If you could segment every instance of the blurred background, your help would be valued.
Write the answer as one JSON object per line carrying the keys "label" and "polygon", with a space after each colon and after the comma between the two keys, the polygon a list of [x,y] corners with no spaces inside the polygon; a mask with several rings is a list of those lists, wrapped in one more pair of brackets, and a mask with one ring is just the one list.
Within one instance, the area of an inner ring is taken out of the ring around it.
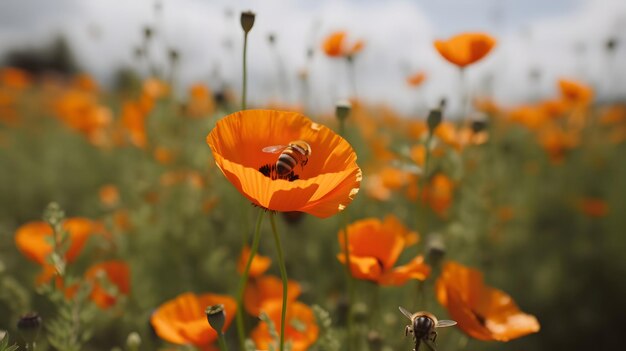
{"label": "blurred background", "polygon": [[[335,101],[349,96],[350,92],[342,62],[330,62],[319,51],[323,38],[333,31],[346,30],[351,37],[366,40],[365,48],[355,63],[360,96],[372,102],[385,102],[404,112],[413,112],[422,105],[435,105],[441,97],[448,97],[452,108],[458,107],[458,75],[454,67],[440,59],[432,44],[435,39],[446,39],[460,32],[484,31],[494,36],[499,42],[491,55],[468,71],[468,80],[474,91],[487,93],[505,103],[518,103],[556,92],[555,79],[565,77],[582,80],[592,85],[601,101],[626,96],[626,87],[618,82],[624,81],[626,47],[618,44],[626,40],[626,4],[619,0],[558,0],[547,2],[539,0],[445,0],[436,2],[415,0],[373,1],[301,1],[271,0],[258,3],[251,1],[134,1],[130,3],[119,0],[109,2],[61,0],[53,2],[8,0],[1,3],[0,50],[6,63],[36,66],[58,64],[64,68],[89,72],[102,84],[111,87],[124,69],[147,75],[149,69],[136,55],[144,49],[148,52],[153,68],[164,73],[169,71],[169,51],[176,50],[179,58],[176,73],[178,90],[194,82],[205,82],[213,87],[228,86],[240,92],[240,54],[242,44],[238,13],[251,9],[260,15],[250,36],[250,100],[259,103],[271,100],[291,105],[299,100],[299,75],[307,72],[312,95],[309,107],[319,112],[332,110]],[[417,103],[413,92],[405,86],[405,77],[417,71],[427,72],[429,77]],[[144,28],[150,28],[155,37],[145,46]],[[268,40],[271,35],[275,39],[272,46]]]}
{"label": "blurred background", "polygon": [[[621,327],[626,324],[626,259],[626,32],[626,0],[416,0],[220,1],[180,0],[41,1],[3,0],[0,4],[0,329],[15,334],[15,320],[26,310],[36,309],[51,320],[57,307],[34,287],[40,268],[17,250],[13,235],[22,224],[39,219],[49,202],[57,201],[69,216],[84,216],[101,222],[110,235],[92,240],[72,269],[79,277],[92,262],[115,257],[130,264],[132,293],[112,311],[91,316],[93,335],[84,350],[106,350],[123,345],[130,331],[140,333],[145,351],[164,347],[147,322],[156,307],[184,291],[233,293],[237,284],[236,259],[241,251],[241,235],[254,225],[253,211],[217,169],[204,138],[220,118],[239,109],[242,89],[242,11],[253,10],[257,17],[248,39],[248,107],[296,110],[339,131],[333,112],[338,99],[353,101],[345,137],[353,145],[364,174],[360,194],[347,211],[350,221],[393,213],[410,228],[420,229],[419,253],[428,254],[427,238],[444,238],[446,258],[480,269],[487,284],[508,292],[523,311],[538,317],[542,331],[507,343],[476,341],[457,330],[442,332],[441,350],[570,349],[614,350],[625,346]],[[338,228],[344,224],[338,215],[325,221],[308,216],[280,220],[281,232],[286,233],[289,274],[303,285],[302,301],[330,310],[339,341],[345,336],[345,284],[342,266],[336,261]],[[414,300],[415,285],[379,289],[384,312],[374,324],[367,316],[373,283],[358,282],[361,318],[357,335],[370,350],[409,350],[411,340],[402,337],[406,320],[397,312],[397,301]],[[465,69],[464,76],[438,53],[432,42],[466,32],[485,32],[497,41],[488,56]],[[444,99],[443,122],[433,136],[431,168],[420,184],[440,197],[425,209],[419,206],[416,174],[406,165],[424,167],[424,146],[429,143],[426,115]],[[327,56],[321,48],[325,39],[335,31],[345,31],[352,42],[363,40],[363,49],[348,61]],[[443,317],[447,313],[431,292],[427,307]],[[383,348],[367,339],[372,329],[381,336]],[[272,244],[263,242],[261,253],[273,255]],[[418,84],[407,80],[418,72],[425,76]],[[45,340],[40,348],[53,349]]]}

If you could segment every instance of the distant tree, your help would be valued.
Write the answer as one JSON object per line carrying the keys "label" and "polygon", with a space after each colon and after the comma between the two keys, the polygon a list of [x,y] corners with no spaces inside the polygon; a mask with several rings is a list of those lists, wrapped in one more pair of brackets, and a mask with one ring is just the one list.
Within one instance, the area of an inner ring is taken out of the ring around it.
{"label": "distant tree", "polygon": [[19,48],[8,51],[2,61],[5,65],[23,69],[37,75],[46,72],[54,72],[67,75],[73,74],[78,70],[78,66],[71,48],[68,42],[64,36],[60,35],[53,39],[51,43],[42,47]]}

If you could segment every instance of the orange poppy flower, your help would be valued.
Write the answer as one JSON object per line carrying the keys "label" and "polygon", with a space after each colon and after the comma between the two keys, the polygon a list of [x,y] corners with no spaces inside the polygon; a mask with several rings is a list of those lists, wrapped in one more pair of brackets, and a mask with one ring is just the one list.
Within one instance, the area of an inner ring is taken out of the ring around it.
{"label": "orange poppy flower", "polygon": [[102,186],[99,190],[99,194],[100,200],[103,205],[107,207],[112,207],[116,206],[119,202],[120,197],[118,189],[115,185],[109,184]]}
{"label": "orange poppy flower", "polygon": [[[288,302],[285,323],[285,342],[291,342],[291,351],[305,351],[318,339],[319,331],[315,317],[311,309],[306,305],[297,301]],[[255,343],[257,348],[263,350],[269,350],[271,344],[275,343],[272,337],[269,329],[266,323],[261,323],[251,332],[251,336]],[[264,309],[268,316],[274,323],[276,330],[280,331],[281,325],[282,302],[279,300],[267,304]],[[277,349],[277,345],[274,345],[274,349]]]}
{"label": "orange poppy flower", "polygon": [[211,90],[204,84],[198,83],[190,87],[189,92],[190,97],[187,106],[187,112],[190,116],[195,117],[200,117],[208,115],[215,111],[215,104]]}
{"label": "orange poppy flower", "polygon": [[597,218],[605,217],[609,211],[609,207],[605,200],[598,198],[587,197],[582,199],[578,203],[578,207],[581,212],[590,217]]}
{"label": "orange poppy flower", "polygon": [[452,200],[454,193],[454,184],[451,179],[442,173],[434,175],[424,190],[423,195],[428,202],[430,206],[435,212],[441,216],[445,215],[448,209],[452,204]]}
{"label": "orange poppy flower", "polygon": [[205,308],[210,305],[223,304],[225,309],[225,322],[223,332],[227,329],[235,315],[237,305],[236,300],[228,296],[213,294],[206,294],[198,295],[191,293],[184,293],[162,304],[151,316],[151,324],[158,336],[162,339],[171,343],[181,345],[193,345],[204,350],[211,349],[212,344],[217,340],[217,335],[216,331],[212,329],[207,320],[205,313]]}
{"label": "orange poppy flower", "polygon": [[[362,176],[361,171],[356,162],[356,155],[349,143],[326,127],[313,122],[299,113],[267,110],[247,110],[232,114],[220,120],[207,137],[207,142],[211,148],[217,165],[229,181],[246,197],[255,205],[274,211],[296,211],[305,212],[321,218],[328,217],[344,209],[358,192]],[[306,166],[296,165],[291,172],[284,176],[278,175],[275,165],[280,155],[263,151],[267,146],[286,145],[301,139],[310,145],[311,151]]]}
{"label": "orange poppy flower", "polygon": [[326,55],[330,57],[349,57],[361,51],[364,47],[364,41],[360,40],[353,42],[348,43],[347,37],[347,33],[344,31],[338,31],[327,36],[323,43],[322,48]]}
{"label": "orange poppy flower", "polygon": [[481,340],[488,340],[507,341],[521,337],[528,334],[538,332],[541,327],[534,316],[522,312],[510,296],[500,290],[484,285],[482,273],[477,270],[469,268],[454,262],[449,262],[444,265],[442,274],[436,283],[436,292],[438,300],[448,311],[452,319],[458,322],[459,328],[471,337]]}
{"label": "orange poppy flower", "polygon": [[79,74],[73,77],[72,85],[79,90],[87,92],[96,93],[98,92],[98,86],[96,82],[90,75],[83,73],[84,74]]}
{"label": "orange poppy flower", "polygon": [[9,67],[4,68],[0,69],[0,84],[6,87],[17,90],[22,90],[26,88],[30,85],[31,79],[30,75],[25,71],[21,69],[17,68]]}
{"label": "orange poppy flower", "polygon": [[[282,280],[274,276],[264,276],[252,280],[247,284],[244,293],[244,306],[247,312],[254,316],[258,316],[267,304],[274,301],[280,301],[282,304],[283,289],[282,284]],[[301,293],[300,283],[290,280],[288,282],[288,292],[287,301],[295,301]]]}
{"label": "orange poppy flower", "polygon": [[122,261],[107,261],[91,266],[85,274],[86,280],[92,282],[93,286],[90,297],[95,304],[102,309],[106,309],[112,306],[116,303],[116,296],[102,286],[99,280],[99,275],[103,273],[108,281],[117,288],[119,294],[128,295],[130,291],[130,271],[128,265]]}
{"label": "orange poppy flower", "polygon": [[[347,229],[351,269],[352,274],[355,278],[373,281],[381,285],[391,285],[400,286],[410,279],[424,280],[430,273],[430,267],[425,264],[422,256],[416,257],[408,263],[394,268],[396,262],[404,248],[418,241],[418,235],[404,227],[394,215],[388,215],[383,222],[375,218],[360,220],[348,225]],[[343,251],[345,247],[343,230],[338,234],[342,252],[336,256],[344,265],[346,261]]]}
{"label": "orange poppy flower", "polygon": [[146,146],[148,141],[147,139],[146,122],[147,115],[149,111],[139,103],[131,102],[125,102],[122,107],[122,114],[120,121],[123,128],[126,132],[131,143],[136,146],[142,148]]}
{"label": "orange poppy flower", "polygon": [[[248,274],[249,278],[253,278],[261,276],[268,269],[271,264],[271,258],[257,254],[253,258]],[[244,271],[249,258],[251,249],[246,245],[242,250],[241,254],[239,257],[237,265],[237,270],[241,275]]]}
{"label": "orange poppy flower", "polygon": [[496,44],[496,40],[488,34],[482,33],[464,33],[455,36],[447,40],[435,40],[434,45],[441,56],[451,63],[461,68],[463,68],[480,60],[486,56],[493,48]]}
{"label": "orange poppy flower", "polygon": [[165,147],[158,146],[154,148],[153,154],[154,158],[162,165],[166,165],[170,164],[174,161],[175,155],[173,151]]}
{"label": "orange poppy flower", "polygon": [[588,106],[593,99],[593,89],[590,87],[580,82],[574,81],[575,80],[560,79],[558,83],[562,98],[573,105],[582,106]]}
{"label": "orange poppy flower", "polygon": [[[53,236],[53,231],[47,222],[40,221],[33,221],[20,226],[17,230],[15,236],[15,241],[18,248],[26,257],[41,265],[47,264],[46,259],[53,251],[53,246],[47,241]],[[99,226],[91,220],[84,218],[69,218],[63,222],[63,229],[68,232],[69,236],[70,246],[65,255],[65,259],[69,262],[74,261],[80,253],[90,235],[100,230]]]}
{"label": "orange poppy flower", "polygon": [[541,128],[549,118],[545,110],[540,107],[528,105],[524,105],[516,108],[509,112],[509,120],[521,124],[531,130],[537,130]]}
{"label": "orange poppy flower", "polygon": [[418,72],[414,74],[413,74],[408,77],[407,78],[407,84],[411,87],[417,87],[421,85],[426,79],[426,74],[423,72]]}

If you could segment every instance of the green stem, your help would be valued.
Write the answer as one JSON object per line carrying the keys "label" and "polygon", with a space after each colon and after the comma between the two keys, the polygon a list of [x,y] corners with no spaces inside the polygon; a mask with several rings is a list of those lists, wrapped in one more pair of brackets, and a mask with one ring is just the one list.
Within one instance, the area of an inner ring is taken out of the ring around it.
{"label": "green stem", "polygon": [[[418,197],[416,201],[417,205],[416,208],[418,212],[417,217],[419,222],[420,215],[424,215],[423,218],[427,218],[424,213],[420,213],[421,209],[425,209],[427,205],[424,191],[429,175],[429,166],[431,154],[430,146],[432,142],[433,135],[433,131],[429,130],[425,144],[425,155],[424,166],[422,174],[419,178],[418,187]],[[427,234],[427,229],[426,220],[422,220],[422,228],[418,228],[424,235]]]}
{"label": "green stem", "polygon": [[356,74],[354,64],[354,58],[353,56],[349,56],[347,57],[348,69],[349,79],[352,86],[353,94],[353,98],[357,99],[358,95],[357,90],[356,78]]}
{"label": "green stem", "polygon": [[251,264],[254,257],[258,249],[260,238],[260,230],[264,215],[265,210],[261,208],[257,220],[252,245],[245,269],[240,279],[237,295],[237,302],[238,306],[236,314],[236,318],[238,334],[240,345],[240,349],[244,350],[246,332],[243,319],[243,296],[248,278]]}
{"label": "green stem", "polygon": [[228,351],[228,348],[226,343],[225,340],[223,332],[220,331],[218,334],[218,340],[220,351]]}
{"label": "green stem", "polygon": [[288,280],[280,238],[277,229],[275,221],[275,214],[272,212],[270,216],[271,225],[275,241],[278,257],[278,262],[283,286],[282,307],[281,315],[280,334],[280,345],[279,350],[283,351],[284,349],[285,322],[287,305],[288,289]]}
{"label": "green stem", "polygon": [[348,291],[347,312],[346,320],[347,324],[347,337],[346,350],[350,351],[352,344],[353,327],[352,312],[352,304],[354,300],[354,289],[353,278],[351,272],[351,260],[349,250],[349,240],[347,228],[347,218],[344,211],[342,215],[344,222],[342,234],[343,234],[344,248],[344,254],[346,262],[345,266],[346,268],[346,279]]}
{"label": "green stem", "polygon": [[247,67],[246,63],[247,57],[247,40],[248,34],[246,31],[244,34],[243,59],[243,81],[242,102],[242,110],[246,110],[247,106]]}

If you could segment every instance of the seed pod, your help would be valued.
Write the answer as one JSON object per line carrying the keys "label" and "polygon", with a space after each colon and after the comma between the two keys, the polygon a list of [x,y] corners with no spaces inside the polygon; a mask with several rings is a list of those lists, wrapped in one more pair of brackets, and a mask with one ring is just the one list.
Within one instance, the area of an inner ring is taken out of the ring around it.
{"label": "seed pod", "polygon": [[216,305],[208,306],[205,311],[209,325],[219,334],[221,334],[225,323],[226,316],[223,304],[218,304]]}
{"label": "seed pod", "polygon": [[254,13],[250,11],[246,11],[241,13],[241,17],[240,19],[242,28],[246,34],[251,30],[254,24],[255,20],[255,13]]}

